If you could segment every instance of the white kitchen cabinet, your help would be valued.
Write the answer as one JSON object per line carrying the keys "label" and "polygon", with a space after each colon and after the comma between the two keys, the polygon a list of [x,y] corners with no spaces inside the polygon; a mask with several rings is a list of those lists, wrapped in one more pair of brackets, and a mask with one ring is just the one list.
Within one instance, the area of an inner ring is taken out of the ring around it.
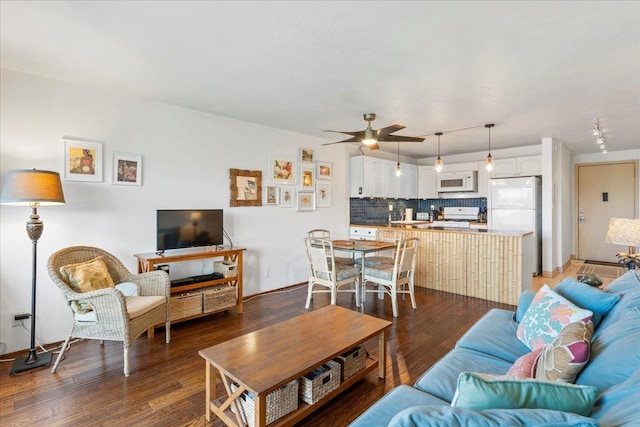
{"label": "white kitchen cabinet", "polygon": [[495,159],[493,162],[493,169],[491,172],[491,178],[515,177],[524,176],[532,176],[541,175],[541,158],[540,154],[535,156],[529,156],[505,159]]}
{"label": "white kitchen cabinet", "polygon": [[478,191],[479,197],[488,197],[488,193],[490,181],[491,176],[489,171],[486,168],[486,161],[480,161],[477,165],[478,175],[477,180],[478,178]]}
{"label": "white kitchen cabinet", "polygon": [[418,165],[404,164],[402,167],[402,172],[405,177],[406,185],[406,192],[405,199],[414,199],[418,198]]}
{"label": "white kitchen cabinet", "polygon": [[421,199],[437,198],[438,196],[436,190],[436,173],[432,166],[428,165],[429,166],[418,166],[418,197]]}
{"label": "white kitchen cabinet", "polygon": [[478,166],[476,162],[466,162],[464,163],[460,163],[446,164],[445,162],[442,172],[457,172],[476,171]]}
{"label": "white kitchen cabinet", "polygon": [[387,189],[387,181],[385,171],[385,164],[386,160],[363,156],[355,156],[351,158],[350,185],[350,197],[362,198],[365,197],[369,198],[374,197],[386,197]]}

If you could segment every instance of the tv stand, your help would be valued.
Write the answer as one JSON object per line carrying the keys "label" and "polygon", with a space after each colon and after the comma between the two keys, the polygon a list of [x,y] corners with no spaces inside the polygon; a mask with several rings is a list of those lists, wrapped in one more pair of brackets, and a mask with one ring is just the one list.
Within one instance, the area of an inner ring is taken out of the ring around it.
{"label": "tv stand", "polygon": [[243,253],[245,248],[226,248],[218,246],[219,247],[205,247],[184,249],[171,253],[164,252],[163,254],[152,253],[134,254],[138,261],[138,273],[154,271],[156,264],[163,264],[199,260],[211,258],[222,258],[236,263],[236,275],[231,277],[215,278],[211,275],[201,275],[172,281],[171,292],[172,302],[180,300],[184,302],[186,298],[199,296],[197,290],[223,284],[235,287],[237,299],[234,305],[211,311],[203,311],[201,302],[199,313],[187,314],[176,318],[172,309],[172,322],[187,320],[235,308],[241,314],[243,310]]}

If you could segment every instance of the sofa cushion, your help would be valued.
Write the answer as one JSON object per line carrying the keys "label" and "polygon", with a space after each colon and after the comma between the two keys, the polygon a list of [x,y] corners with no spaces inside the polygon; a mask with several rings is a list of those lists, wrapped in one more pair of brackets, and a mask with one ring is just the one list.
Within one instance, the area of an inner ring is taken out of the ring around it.
{"label": "sofa cushion", "polygon": [[518,326],[517,331],[517,335],[520,340],[532,350],[550,343],[557,337],[563,327],[571,323],[584,319],[592,317],[592,312],[588,310],[580,308],[555,292],[545,284],[537,293]]}
{"label": "sofa cushion", "polygon": [[526,354],[517,359],[507,372],[506,376],[518,378],[534,378],[536,373],[536,368],[537,364],[540,354],[545,348],[541,347]]}
{"label": "sofa cushion", "polygon": [[601,426],[596,420],[578,415],[559,411],[540,409],[494,409],[482,411],[475,411],[470,409],[459,407],[429,406],[419,406],[405,409],[397,414],[389,423],[389,427],[432,427],[455,426],[490,427],[503,426],[517,426],[521,427],[538,426],[587,427],[597,427]]}
{"label": "sofa cushion", "polygon": [[554,291],[572,302],[578,306],[589,310],[593,312],[593,316],[592,320],[595,328],[599,325],[601,321],[620,299],[620,295],[615,293],[605,292],[596,287],[591,286],[584,283],[580,282],[573,278],[566,278],[554,287]]}
{"label": "sofa cushion", "polygon": [[413,386],[448,402],[452,401],[456,388],[457,379],[462,372],[471,370],[479,372],[483,372],[500,375],[505,374],[511,366],[511,363],[499,358],[464,348],[455,348],[446,354],[419,378]]}
{"label": "sofa cushion", "polygon": [[535,378],[544,381],[560,381],[573,383],[577,375],[588,362],[590,354],[590,343],[593,333],[593,323],[589,320],[586,322],[581,321],[572,323],[564,327],[560,333],[551,344],[545,346],[537,361],[535,373]]}
{"label": "sofa cushion", "polygon": [[457,383],[457,388],[451,406],[463,407],[476,410],[495,409],[515,409],[519,408],[548,409],[575,413],[586,417],[592,410],[598,392],[596,387],[588,386],[579,386],[556,382],[548,382],[529,379],[516,379],[508,377],[468,372],[460,373]]}
{"label": "sofa cushion", "polygon": [[[609,324],[607,319],[603,321],[597,333],[591,343],[591,360],[581,371],[576,380],[576,384],[587,384],[597,386],[601,391],[623,382],[640,366],[640,308],[628,308],[614,323]],[[619,303],[624,302],[624,296]]]}
{"label": "sofa cushion", "polygon": [[518,325],[513,319],[514,312],[501,309],[493,309],[488,312],[465,333],[456,343],[456,347],[466,348],[497,357],[506,361],[512,363],[521,356],[532,351],[518,339],[516,335],[516,330]]}
{"label": "sofa cushion", "polygon": [[636,366],[636,370],[627,380],[608,389],[603,392],[598,396],[593,410],[590,416],[600,421],[603,426],[636,426],[640,425],[640,392],[640,367]]}
{"label": "sofa cushion", "polygon": [[394,416],[400,411],[406,408],[425,405],[449,407],[449,403],[407,385],[400,385],[392,390],[384,396],[351,423],[349,427],[386,427]]}

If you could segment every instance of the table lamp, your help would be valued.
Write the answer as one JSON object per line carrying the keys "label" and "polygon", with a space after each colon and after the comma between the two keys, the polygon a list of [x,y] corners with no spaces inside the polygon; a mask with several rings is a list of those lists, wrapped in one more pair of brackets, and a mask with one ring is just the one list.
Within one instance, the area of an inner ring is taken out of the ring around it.
{"label": "table lamp", "polygon": [[615,255],[619,258],[619,262],[630,270],[635,268],[639,260],[635,248],[640,245],[640,219],[615,218],[611,218],[605,240],[605,243],[628,246],[628,253],[622,252]]}
{"label": "table lamp", "polygon": [[11,375],[27,370],[50,365],[52,355],[49,351],[37,355],[35,346],[36,310],[36,277],[37,255],[37,243],[43,231],[43,223],[40,219],[37,210],[39,206],[64,204],[65,202],[59,174],[55,172],[32,169],[14,170],[8,172],[5,177],[0,200],[1,204],[24,206],[29,206],[33,209],[30,219],[26,224],[27,233],[33,244],[32,257],[32,306],[30,315],[31,319],[31,338],[29,356],[16,358],[10,371]]}

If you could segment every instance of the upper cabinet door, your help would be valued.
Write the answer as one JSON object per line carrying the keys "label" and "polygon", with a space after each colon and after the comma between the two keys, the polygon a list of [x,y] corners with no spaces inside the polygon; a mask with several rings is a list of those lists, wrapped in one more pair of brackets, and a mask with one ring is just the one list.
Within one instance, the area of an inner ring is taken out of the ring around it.
{"label": "upper cabinet door", "polygon": [[535,156],[529,156],[506,159],[498,159],[493,161],[493,169],[491,172],[491,178],[515,177],[526,176],[536,176],[542,174],[541,167],[541,158],[540,154]]}
{"label": "upper cabinet door", "polygon": [[436,173],[433,168],[433,166],[418,166],[418,197],[421,199],[437,198],[436,185]]}

